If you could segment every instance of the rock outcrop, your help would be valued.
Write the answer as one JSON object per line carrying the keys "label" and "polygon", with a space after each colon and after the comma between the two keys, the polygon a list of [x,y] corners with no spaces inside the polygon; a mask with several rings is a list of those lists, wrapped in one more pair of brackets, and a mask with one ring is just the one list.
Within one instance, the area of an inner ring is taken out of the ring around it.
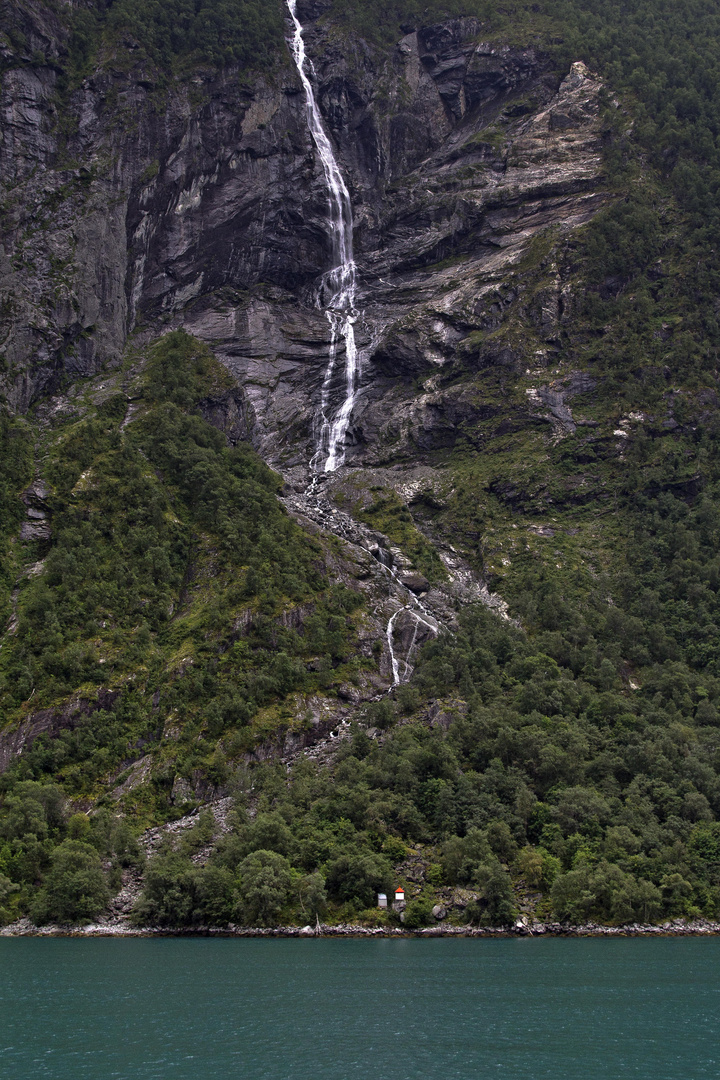
{"label": "rock outcrop", "polygon": [[[600,82],[579,62],[561,77],[539,50],[488,42],[477,19],[459,19],[409,32],[391,51],[375,49],[325,23],[325,3],[301,4],[322,114],[352,198],[358,279],[360,387],[348,431],[345,466],[308,490],[316,417],[330,349],[330,325],[314,299],[331,256],[325,179],[309,134],[302,86],[288,56],[272,73],[248,79],[203,69],[168,89],[125,42],[74,88],[59,75],[68,44],[66,23],[39,0],[22,0],[24,46],[5,44],[0,92],[3,235],[0,257],[0,389],[11,409],[21,412],[44,398],[43,415],[55,419],[68,414],[69,382],[104,371],[102,393],[123,389],[117,369],[130,340],[133,348],[179,326],[207,342],[235,380],[235,387],[203,402],[201,411],[232,443],[247,439],[285,477],[285,506],[308,527],[340,536],[347,560],[371,565],[361,589],[373,595],[377,613],[363,648],[382,640],[385,687],[365,687],[363,701],[409,672],[415,651],[441,627],[453,627],[459,604],[479,600],[506,615],[505,602],[489,593],[481,575],[483,557],[473,525],[457,551],[425,510],[445,506],[455,481],[437,462],[460,442],[481,449],[488,438],[539,426],[558,439],[584,422],[573,401],[594,385],[581,371],[550,378],[545,368],[572,311],[572,289],[553,253],[564,237],[590,219],[608,198],[602,186]],[[357,520],[364,493],[383,488],[414,508],[417,543],[431,541],[436,574],[403,551],[403,539]],[[43,491],[28,487],[22,540],[48,541],[52,524]],[[0,753],[13,754],[60,720],[29,718]],[[323,737],[352,712],[353,702],[313,722]],[[341,347],[328,391],[333,409],[344,399]],[[513,385],[528,374],[536,381],[509,405]],[[500,372],[503,390],[487,391]],[[528,332],[512,332],[512,319]]]}
{"label": "rock outcrop", "polygon": [[[72,92],[58,85],[57,60],[67,47],[65,25],[37,1],[23,5],[28,54],[7,46],[3,79],[0,179],[4,189],[3,247],[1,253],[3,388],[12,408],[23,409],[63,381],[118,362],[131,331],[155,334],[180,324],[209,343],[239,382],[234,402],[208,404],[233,439],[249,436],[268,461],[301,483],[312,455],[312,424],[330,346],[328,323],[314,305],[314,288],[329,259],[325,186],[306,124],[302,90],[290,63],[248,85],[232,73],[201,72],[169,93],[159,91],[156,73],[127,55],[106,63]],[[482,25],[470,18],[419,29],[403,38],[389,55],[352,40],[340,47],[321,19],[307,28],[318,81],[317,94],[353,198],[361,294],[362,395],[350,431],[349,464],[374,466],[406,458],[409,439],[416,457],[448,444],[487,407],[464,388],[434,388],[432,379],[462,354],[482,365],[525,366],[512,342],[476,348],[472,337],[497,327],[516,294],[498,292],[540,232],[574,229],[601,206],[599,82],[579,63],[558,83],[547,58],[536,51],[482,42]],[[558,280],[536,311],[541,336],[552,338],[569,302]],[[310,5],[304,17],[318,17],[323,5]]]}

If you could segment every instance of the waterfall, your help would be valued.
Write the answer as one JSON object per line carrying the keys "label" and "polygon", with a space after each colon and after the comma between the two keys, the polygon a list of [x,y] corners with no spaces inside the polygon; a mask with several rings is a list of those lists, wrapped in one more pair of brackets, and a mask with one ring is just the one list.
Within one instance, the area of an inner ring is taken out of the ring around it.
{"label": "waterfall", "polygon": [[[333,266],[323,277],[318,294],[318,304],[323,307],[330,326],[330,353],[321,392],[320,413],[316,441],[316,451],[311,463],[314,471],[334,472],[343,463],[345,455],[345,439],[356,397],[360,363],[355,338],[354,324],[357,318],[356,301],[356,267],[353,254],[352,208],[348,189],[335,158],[330,140],[325,131],[308,71],[313,72],[312,64],[306,55],[302,26],[296,15],[296,0],[286,0],[293,26],[290,46],[305,94],[308,126],[321,160],[329,197],[329,221],[333,252]],[[344,343],[345,359],[345,397],[341,406],[334,415],[329,400],[341,339]]]}
{"label": "waterfall", "polygon": [[411,600],[421,609],[428,618],[424,618],[412,607],[408,605],[398,608],[389,619],[386,629],[386,636],[390,659],[393,679],[393,688],[401,683],[400,666],[400,659],[396,656],[393,637],[395,621],[400,614],[406,613],[415,619],[415,627],[411,641],[404,660],[402,660],[404,667],[404,678],[409,678],[413,670],[410,661],[417,642],[417,637],[419,626],[424,624],[436,636],[438,632],[438,626],[435,620],[426,610],[414,596]]}
{"label": "waterfall", "polygon": [[400,684],[399,662],[395,654],[393,639],[394,622],[397,617],[404,609],[400,607],[391,617],[387,624],[386,635],[390,658],[393,680],[393,686]]}
{"label": "waterfall", "polygon": [[[333,266],[322,277],[317,296],[318,305],[324,309],[330,328],[329,358],[321,390],[319,417],[316,433],[316,449],[310,465],[315,476],[305,495],[317,500],[317,485],[320,472],[331,473],[344,463],[345,439],[356,399],[360,365],[354,327],[358,314],[356,307],[356,266],[353,253],[352,207],[349,192],[337,162],[317,104],[310,74],[314,75],[314,69],[306,54],[302,26],[296,14],[297,0],[286,0],[293,28],[289,44],[304,89],[308,127],[321,160],[329,201],[329,226],[332,243]],[[410,662],[416,644],[419,627],[424,625],[437,635],[438,625],[421,604],[399,581],[393,570],[378,557],[387,573],[407,594],[409,601],[394,612],[387,623],[386,636],[392,670],[393,686],[397,686],[413,672]],[[406,613],[415,619],[415,628],[406,657],[402,660],[396,656],[393,639],[394,625],[400,613]],[[332,411],[331,393],[338,360],[338,351],[344,342],[345,380],[345,397],[339,409]],[[405,669],[401,676],[400,663]]]}

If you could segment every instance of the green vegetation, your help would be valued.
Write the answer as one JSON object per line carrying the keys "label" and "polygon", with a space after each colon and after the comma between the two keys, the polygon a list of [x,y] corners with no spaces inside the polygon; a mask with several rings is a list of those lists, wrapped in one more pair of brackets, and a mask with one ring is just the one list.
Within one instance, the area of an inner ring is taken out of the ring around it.
{"label": "green vegetation", "polygon": [[[53,540],[44,555],[43,573],[22,580],[16,633],[7,636],[0,658],[0,706],[6,724],[18,724],[32,708],[62,708],[70,695],[78,694],[87,704],[64,722],[58,717],[56,737],[37,740],[11,772],[16,779],[59,778],[73,795],[97,796],[138,746],[154,747],[167,725],[177,729],[177,737],[163,747],[149,804],[135,807],[138,813],[166,812],[172,779],[203,765],[221,782],[228,759],[241,754],[263,737],[261,712],[293,693],[327,687],[358,669],[353,655],[353,616],[361,597],[343,586],[330,586],[324,574],[322,547],[293,523],[276,499],[279,480],[246,445],[227,447],[225,437],[203,420],[196,404],[209,393],[222,393],[227,377],[205,348],[183,333],[173,333],[154,346],[136,388],[133,418],[125,394],[114,394],[62,429],[46,449],[45,474],[52,483]],[[296,715],[293,709],[271,715],[269,734]],[[223,752],[217,740],[227,733]]]}
{"label": "green vegetation", "polygon": [[98,1],[92,4],[75,8],[72,13],[68,65],[69,77],[74,81],[88,74],[104,51],[116,51],[123,47],[135,54],[134,59],[150,59],[162,69],[182,71],[204,63],[220,67],[234,64],[245,69],[258,69],[272,65],[283,44],[283,6],[280,0],[142,0]]}
{"label": "green vegetation", "polygon": [[142,865],[141,853],[129,824],[100,808],[90,816],[80,813],[69,815],[65,793],[56,785],[24,781],[9,784],[4,793],[0,826],[0,920],[9,921],[21,914],[30,914],[38,922],[88,922],[105,908],[112,892],[117,891],[123,868]]}
{"label": "green vegetation", "polygon": [[[443,699],[458,715],[446,732],[419,719],[395,720],[382,745],[368,738],[361,728],[340,752],[332,770],[301,760],[286,780],[281,766],[264,765],[253,772],[253,798],[260,810],[253,824],[241,824],[218,842],[206,873],[226,867],[226,909],[261,922],[280,916],[301,917],[290,888],[291,875],[314,874],[325,881],[332,918],[352,917],[372,906],[375,892],[392,888],[392,865],[412,846],[426,852],[425,884],[408,909],[411,927],[428,922],[431,898],[459,887],[475,894],[463,918],[486,926],[510,923],[516,910],[513,882],[543,895],[538,912],[577,922],[590,919],[619,923],[685,915],[720,916],[720,781],[718,777],[716,704],[720,685],[714,676],[696,677],[682,661],[657,662],[642,689],[628,694],[607,654],[600,660],[597,641],[587,627],[580,645],[577,627],[539,632],[533,639],[482,609],[464,613],[460,633],[426,646],[413,683],[423,699]],[[275,916],[256,899],[242,899],[248,873],[276,908]]]}
{"label": "green vegetation", "polygon": [[[37,467],[51,484],[52,539],[18,553],[19,494],[32,479],[33,457],[26,424],[0,421],[0,604],[6,621],[17,583],[17,624],[0,651],[0,725],[12,729],[47,709],[53,734],[36,739],[0,780],[0,920],[86,921],[101,912],[125,868],[143,864],[134,831],[193,809],[180,781],[235,792],[235,818],[222,836],[208,814],[149,861],[135,919],[163,926],[395,918],[371,912],[377,891],[390,892],[414,857],[422,869],[408,893],[407,928],[428,926],[437,900],[448,906],[451,921],[504,926],[530,893],[539,916],[620,923],[720,913],[720,459],[717,412],[720,80],[718,76],[718,13],[708,0],[541,0],[537,4],[361,2],[333,14],[381,44],[407,25],[474,10],[484,22],[483,36],[546,46],[560,71],[582,58],[624,96],[619,109],[607,94],[604,119],[608,208],[571,238],[542,237],[515,270],[516,299],[502,303],[496,325],[469,335],[457,364],[442,377],[482,394],[487,418],[462,427],[455,448],[437,454],[448,488],[407,506],[387,488],[354,512],[398,544],[433,583],[445,577],[437,554],[418,526],[452,539],[508,602],[516,625],[475,607],[458,613],[459,629],[423,649],[411,683],[369,706],[331,763],[245,764],[248,752],[277,731],[302,726],[302,695],[328,694],[367,665],[355,648],[362,596],[327,579],[328,550],[292,522],[276,499],[280,481],[247,446],[233,447],[202,418],[202,399],[232,390],[207,348],[176,332],[153,346],[101,401],[87,394],[82,414],[43,435],[36,450]],[[74,80],[130,35],[141,56],[178,73],[198,63],[267,64],[282,35],[282,6],[118,3],[75,9],[68,73]],[[520,357],[545,348],[541,380],[582,370],[591,380],[571,405],[589,423],[551,441],[544,420],[502,429],[539,379],[493,369],[493,349],[515,346]],[[555,279],[572,282],[573,316],[544,341],[535,315]]]}
{"label": "green vegetation", "polygon": [[382,532],[408,556],[412,559],[413,565],[432,582],[446,579],[447,575],[441,560],[433,546],[414,525],[412,514],[394,491],[373,490],[374,498],[366,508],[359,504],[355,509],[356,517]]}
{"label": "green vegetation", "polygon": [[[676,438],[659,453],[638,438],[629,448],[616,514],[624,527],[614,561],[587,586],[587,573],[570,582],[533,548],[506,578],[506,593],[531,633],[503,623],[484,609],[464,611],[460,632],[425,647],[411,684],[369,710],[368,721],[387,732],[380,746],[359,729],[331,771],[302,762],[285,785],[272,767],[257,769],[252,780],[263,813],[280,814],[274,836],[263,826],[255,843],[284,857],[295,874],[318,874],[328,892],[328,917],[366,917],[374,893],[392,888],[392,864],[402,863],[410,844],[424,850],[427,869],[422,893],[412,900],[408,926],[422,926],[432,901],[458,886],[476,895],[461,918],[484,925],[508,923],[516,909],[512,888],[540,893],[539,914],[575,921],[591,919],[620,923],[687,915],[720,916],[718,711],[719,707],[717,513],[715,428],[698,427],[680,455]],[[435,700],[456,715],[447,732],[427,726],[423,703]],[[236,857],[228,889],[237,921],[240,912]],[[700,466],[704,491],[698,496],[687,495],[688,475],[697,483]],[[303,918],[288,894],[282,917]]]}
{"label": "green vegetation", "polygon": [[108,904],[110,897],[99,853],[92,845],[76,840],[65,840],[52,851],[50,869],[36,900],[31,904],[30,913],[36,924],[51,922],[61,923],[86,922],[99,914]]}
{"label": "green vegetation", "polygon": [[26,514],[18,493],[32,480],[32,446],[27,426],[20,421],[10,420],[6,415],[0,414],[0,458],[3,464],[0,480],[0,620],[6,625],[10,614],[9,600],[17,575],[17,565],[12,548],[13,537]]}

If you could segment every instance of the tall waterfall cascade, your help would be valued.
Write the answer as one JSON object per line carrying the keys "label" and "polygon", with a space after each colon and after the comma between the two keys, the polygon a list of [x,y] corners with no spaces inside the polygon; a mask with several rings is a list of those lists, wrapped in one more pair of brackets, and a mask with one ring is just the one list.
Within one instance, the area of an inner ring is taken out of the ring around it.
{"label": "tall waterfall cascade", "polygon": [[[346,437],[357,395],[362,356],[356,344],[355,325],[358,318],[357,302],[357,273],[353,250],[352,206],[348,189],[339,167],[316,100],[312,77],[315,73],[306,52],[302,26],[296,14],[297,0],[286,0],[293,28],[289,43],[304,91],[308,127],[320,158],[328,194],[328,223],[332,244],[332,267],[322,276],[316,302],[324,311],[330,327],[329,357],[321,389],[319,416],[315,431],[315,452],[311,461],[313,480],[303,497],[317,510],[324,501],[317,487],[320,473],[334,473],[344,462]],[[393,569],[383,563],[389,586],[389,597],[397,606],[387,622],[386,637],[394,688],[412,674],[411,660],[416,649],[419,629],[422,625],[434,635],[438,633],[439,623],[401,582]],[[404,659],[397,654],[394,637],[395,625],[401,613],[411,617],[416,625]],[[331,395],[336,378],[338,364],[344,352],[344,398],[341,405],[333,407]],[[335,519],[342,513],[333,507],[329,514]]]}
{"label": "tall waterfall cascade", "polygon": [[[354,329],[358,314],[356,307],[356,266],[353,254],[352,206],[348,189],[337,162],[318,107],[309,73],[315,73],[312,64],[306,54],[302,25],[296,15],[296,0],[286,0],[293,26],[290,46],[305,94],[308,126],[321,160],[329,197],[329,223],[333,253],[333,266],[323,277],[318,294],[318,303],[324,310],[330,326],[330,352],[321,392],[320,413],[316,431],[316,450],[311,463],[314,472],[333,472],[343,463],[345,455],[345,440],[357,393],[360,362]],[[330,397],[340,345],[344,342],[345,382],[345,395],[341,407],[333,412]]]}

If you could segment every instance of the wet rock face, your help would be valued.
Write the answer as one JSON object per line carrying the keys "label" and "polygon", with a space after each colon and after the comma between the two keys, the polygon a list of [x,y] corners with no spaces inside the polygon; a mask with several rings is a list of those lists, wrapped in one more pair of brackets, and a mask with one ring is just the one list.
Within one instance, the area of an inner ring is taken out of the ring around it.
{"label": "wet rock face", "polygon": [[[130,59],[90,76],[59,109],[55,59],[65,47],[63,25],[36,0],[23,6],[24,34],[48,58],[45,67],[16,54],[2,78],[0,168],[5,210],[0,260],[2,388],[14,408],[21,410],[68,376],[87,375],[119,360],[129,331],[139,328],[153,335],[178,325],[208,341],[239,383],[234,399],[208,404],[208,411],[232,440],[249,437],[268,460],[289,475],[304,475],[314,447],[314,422],[330,344],[329,323],[314,305],[314,290],[330,259],[326,188],[307,127],[303,94],[291,63],[248,87],[231,72],[216,77],[202,71],[169,94],[158,92],[155,75]],[[588,220],[601,204],[598,81],[578,63],[559,85],[545,58],[534,50],[484,44],[477,20],[459,19],[409,32],[388,54],[355,39],[341,44],[325,25],[326,0],[307,0],[299,7],[317,77],[317,96],[352,194],[362,316],[356,330],[362,357],[362,391],[349,433],[348,464],[378,466],[452,446],[459,429],[494,407],[461,389],[433,383],[462,356],[465,364],[519,372],[527,360],[513,343],[474,345],[474,337],[501,325],[504,306],[518,301],[503,285],[536,236],[551,227],[567,231]],[[527,313],[543,339],[551,343],[571,303],[560,280]],[[343,400],[342,352],[330,397]],[[548,398],[546,408],[554,417],[564,405]]]}
{"label": "wet rock face", "polygon": [[[494,406],[460,387],[418,390],[417,385],[452,367],[459,354],[478,366],[521,371],[528,360],[511,344],[491,345],[473,354],[466,346],[473,332],[493,330],[503,321],[503,307],[518,301],[519,291],[497,292],[536,235],[555,225],[566,231],[588,220],[601,205],[598,82],[578,64],[558,87],[548,73],[545,60],[531,50],[496,49],[472,39],[477,24],[464,20],[408,35],[382,67],[385,91],[381,97],[373,56],[360,45],[343,54],[310,28],[308,35],[319,79],[318,96],[352,190],[363,318],[356,329],[363,361],[363,390],[350,428],[347,462],[355,467],[407,460],[453,445],[463,425],[494,414]],[[265,457],[287,474],[303,473],[313,451],[314,421],[330,345],[329,325],[311,301],[319,270],[327,266],[325,195],[311,148],[307,148],[305,189],[268,213],[257,251],[264,251],[263,284],[238,297],[204,293],[178,313],[178,322],[210,342],[245,390],[251,436]],[[559,279],[528,313],[546,340],[554,340],[570,302]],[[342,394],[342,353],[333,392],[339,404]],[[289,102],[296,111],[303,103],[296,97]]]}

